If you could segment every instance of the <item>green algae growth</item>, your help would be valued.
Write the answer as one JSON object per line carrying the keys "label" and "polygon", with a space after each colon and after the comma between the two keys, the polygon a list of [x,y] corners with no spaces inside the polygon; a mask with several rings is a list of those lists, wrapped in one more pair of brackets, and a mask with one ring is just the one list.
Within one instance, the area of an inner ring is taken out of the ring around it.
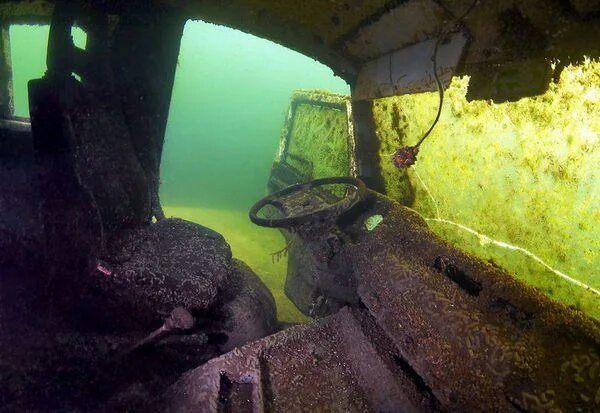
{"label": "green algae growth", "polygon": [[520,279],[542,290],[551,297],[600,319],[600,296],[560,276],[565,275],[596,290],[600,290],[600,139],[600,62],[588,59],[581,64],[568,66],[543,95],[500,104],[489,101],[466,101],[469,77],[455,77],[448,89],[440,121],[430,137],[423,143],[416,165],[405,173],[394,168],[389,157],[396,147],[414,144],[431,123],[438,105],[437,93],[425,93],[380,99],[374,102],[374,115],[380,147],[381,164],[387,194],[413,208],[426,218],[434,231],[466,251],[498,264]]}

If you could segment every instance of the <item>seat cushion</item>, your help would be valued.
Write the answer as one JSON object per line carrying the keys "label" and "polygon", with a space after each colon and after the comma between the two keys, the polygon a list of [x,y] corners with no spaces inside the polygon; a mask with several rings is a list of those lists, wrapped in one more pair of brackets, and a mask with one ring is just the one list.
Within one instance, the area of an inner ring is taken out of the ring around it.
{"label": "seat cushion", "polygon": [[122,231],[108,243],[108,249],[91,276],[93,301],[101,300],[104,307],[111,313],[112,321],[115,325],[128,326],[139,328],[155,328],[163,323],[165,317],[177,306],[182,306],[196,315],[209,310],[219,303],[220,289],[232,269],[232,259],[230,247],[221,235],[200,225],[183,220],[172,218],[135,229]]}

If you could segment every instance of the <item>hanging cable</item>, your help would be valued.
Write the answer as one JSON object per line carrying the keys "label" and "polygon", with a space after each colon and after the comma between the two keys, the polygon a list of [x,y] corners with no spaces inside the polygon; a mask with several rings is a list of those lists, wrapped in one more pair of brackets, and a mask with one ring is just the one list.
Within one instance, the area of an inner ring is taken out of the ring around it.
{"label": "hanging cable", "polygon": [[444,95],[444,91],[443,86],[439,78],[437,67],[437,55],[442,35],[440,36],[436,42],[434,52],[432,57],[433,65],[433,72],[434,78],[436,82],[437,87],[439,96],[439,102],[437,114],[431,126],[425,133],[415,146],[419,147],[424,140],[428,137],[435,127],[439,120],[441,115],[443,105]]}
{"label": "hanging cable", "polygon": [[[435,44],[432,56],[432,64],[433,74],[436,84],[439,96],[439,103],[436,116],[430,127],[418,141],[414,146],[408,146],[400,147],[392,154],[392,161],[395,166],[400,169],[408,168],[416,162],[420,146],[431,133],[437,124],[441,116],[444,98],[444,90],[443,85],[438,75],[437,58],[440,44],[445,37],[450,32],[441,29],[439,35]],[[474,8],[478,4],[479,0],[474,0],[470,7],[459,17],[455,19],[455,22],[461,22]],[[391,65],[390,67],[390,80],[391,78]]]}
{"label": "hanging cable", "polygon": [[397,168],[402,169],[412,166],[416,161],[420,146],[423,142],[431,133],[440,119],[443,105],[444,93],[443,85],[442,84],[437,71],[437,56],[439,48],[439,44],[444,36],[442,32],[435,43],[434,51],[432,57],[434,79],[435,79],[439,96],[439,103],[436,116],[430,127],[418,141],[414,146],[405,146],[397,149],[392,156],[392,162]]}

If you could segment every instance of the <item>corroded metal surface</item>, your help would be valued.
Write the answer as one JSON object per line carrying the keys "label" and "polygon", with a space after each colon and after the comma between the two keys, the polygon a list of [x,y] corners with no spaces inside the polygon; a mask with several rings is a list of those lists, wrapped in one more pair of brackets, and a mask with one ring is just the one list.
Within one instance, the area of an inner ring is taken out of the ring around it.
{"label": "corroded metal surface", "polygon": [[369,25],[361,28],[355,36],[347,41],[346,48],[351,55],[363,61],[367,61],[436,36],[447,15],[444,9],[436,2],[432,0],[412,0],[404,2],[392,9]]}
{"label": "corroded metal surface", "polygon": [[[359,72],[355,89],[352,98],[353,100],[374,99],[389,96],[436,90],[436,83],[434,79],[432,59],[434,55],[435,45],[437,40],[431,39],[382,56],[366,63]],[[456,33],[448,37],[448,42],[440,45],[436,57],[438,74],[443,84],[447,86],[452,78],[465,49],[467,41],[466,33]]]}
{"label": "corroded metal surface", "polygon": [[429,409],[434,405],[433,399],[421,394],[414,384],[394,361],[392,348],[376,327],[369,328],[370,322],[359,312],[344,309],[335,315],[306,326],[297,326],[233,351],[186,374],[164,394],[161,407],[168,411],[216,412],[228,406],[228,399],[221,397],[222,376],[232,382],[245,383],[252,385],[252,396],[245,406],[253,411],[413,411]]}
{"label": "corroded metal surface", "polygon": [[[312,273],[309,261],[324,259],[321,271],[341,253],[351,265],[346,276],[356,278],[358,299],[334,314],[307,325],[289,329],[218,358],[187,374],[167,392],[162,405],[177,411],[217,411],[227,407],[228,398],[219,396],[223,381],[252,384],[254,393],[246,407],[259,411],[436,411],[596,411],[600,406],[600,329],[598,323],[549,299],[542,294],[518,281],[500,269],[461,252],[433,234],[417,214],[382,196],[371,193],[371,199],[362,205],[363,209],[341,221],[338,227],[342,248],[332,254],[319,254],[316,248],[290,260],[290,264],[304,270],[298,277],[322,279],[325,275]],[[379,226],[369,231],[364,224],[374,213],[382,216]],[[334,298],[335,286],[315,285],[325,298]]]}
{"label": "corroded metal surface", "polygon": [[[369,232],[361,231],[354,256],[355,272],[360,275],[359,295],[369,311],[394,342],[406,360],[430,388],[441,404],[451,410],[476,410],[486,406],[493,410],[508,410],[515,408],[532,411],[541,406],[568,411],[579,409],[586,411],[597,409],[599,405],[600,374],[596,371],[600,349],[600,332],[597,323],[550,300],[541,293],[523,284],[501,270],[461,252],[435,236],[417,215],[383,197],[379,197],[373,209],[384,216],[384,221],[376,230]],[[582,371],[571,369],[573,363]]]}

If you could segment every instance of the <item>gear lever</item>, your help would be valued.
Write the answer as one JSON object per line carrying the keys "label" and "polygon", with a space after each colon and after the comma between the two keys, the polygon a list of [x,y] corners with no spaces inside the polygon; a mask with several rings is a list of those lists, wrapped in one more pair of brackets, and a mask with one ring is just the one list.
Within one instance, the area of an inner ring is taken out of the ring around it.
{"label": "gear lever", "polygon": [[189,311],[182,307],[176,307],[170,314],[161,327],[151,333],[143,339],[138,342],[124,354],[128,354],[142,347],[153,344],[175,333],[191,329],[195,323],[195,319]]}

